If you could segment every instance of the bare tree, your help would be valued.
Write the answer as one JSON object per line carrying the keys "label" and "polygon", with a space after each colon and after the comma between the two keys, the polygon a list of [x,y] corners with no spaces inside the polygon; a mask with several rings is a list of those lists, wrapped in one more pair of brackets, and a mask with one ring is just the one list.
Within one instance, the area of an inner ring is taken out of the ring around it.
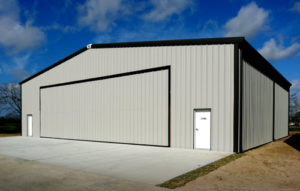
{"label": "bare tree", "polygon": [[1,85],[0,88],[0,107],[1,111],[0,112],[1,114],[10,115],[18,117],[22,116],[21,115],[21,100],[20,87],[18,84],[14,83],[10,83],[10,84]]}
{"label": "bare tree", "polygon": [[297,91],[294,91],[294,92],[290,94],[290,109],[289,114],[290,118],[290,122],[292,122],[296,125],[299,125],[300,121],[300,99]]}
{"label": "bare tree", "polygon": [[293,115],[299,111],[300,111],[300,107],[299,96],[296,94],[299,92],[294,92],[290,94],[290,113]]}

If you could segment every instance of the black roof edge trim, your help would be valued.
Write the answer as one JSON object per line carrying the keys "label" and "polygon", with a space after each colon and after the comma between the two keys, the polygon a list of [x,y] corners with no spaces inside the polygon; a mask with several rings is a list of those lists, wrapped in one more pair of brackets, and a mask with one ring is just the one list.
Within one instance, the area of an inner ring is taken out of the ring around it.
{"label": "black roof edge trim", "polygon": [[64,58],[53,64],[44,69],[29,77],[25,79],[19,83],[20,85],[30,80],[47,71],[57,66],[70,59],[87,50],[87,47],[85,47],[81,49]]}
{"label": "black roof edge trim", "polygon": [[247,62],[252,66],[261,72],[272,80],[286,90],[289,91],[290,87],[292,84],[269,63],[255,48],[253,48],[251,44],[250,44],[245,40],[240,43],[240,46],[243,51],[244,51],[243,58]]}
{"label": "black roof edge trim", "polygon": [[213,44],[230,44],[239,43],[245,40],[245,38],[243,37],[225,37],[221,38],[210,38],[190,39],[185,39],[171,40],[151,41],[128,42],[111,43],[97,44],[92,44],[92,48],[114,48],[133,47],[141,47],[162,46],[169,46],[188,45],[192,45]]}

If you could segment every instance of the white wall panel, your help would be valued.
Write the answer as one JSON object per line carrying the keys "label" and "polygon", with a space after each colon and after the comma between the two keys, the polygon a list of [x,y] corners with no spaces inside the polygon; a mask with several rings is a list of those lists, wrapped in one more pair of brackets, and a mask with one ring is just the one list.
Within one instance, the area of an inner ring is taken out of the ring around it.
{"label": "white wall panel", "polygon": [[288,135],[288,113],[289,95],[287,91],[277,84],[275,84],[275,126],[274,131],[275,129],[274,135],[275,139],[279,139]]}
{"label": "white wall panel", "polygon": [[266,143],[272,141],[273,125],[273,81],[271,80],[253,67],[247,63],[248,62],[243,61],[243,108],[242,117],[243,122],[242,127],[243,127],[242,132],[243,136],[242,139],[243,151]]}
{"label": "white wall panel", "polygon": [[234,75],[233,68],[233,44],[225,45],[177,46],[153,47],[119,48],[90,49],[38,76],[22,85],[23,109],[23,135],[26,135],[26,126],[24,123],[26,114],[33,114],[34,126],[33,136],[39,136],[39,87],[41,86],[65,82],[109,75],[163,66],[171,66],[171,147],[184,148],[193,148],[193,110],[197,108],[211,108],[212,125],[211,140],[212,150],[225,151],[233,152],[233,79]]}

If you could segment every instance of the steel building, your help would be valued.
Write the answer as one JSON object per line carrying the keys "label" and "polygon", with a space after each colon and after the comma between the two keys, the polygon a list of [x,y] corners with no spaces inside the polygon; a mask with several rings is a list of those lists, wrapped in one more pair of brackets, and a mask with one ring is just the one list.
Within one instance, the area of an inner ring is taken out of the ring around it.
{"label": "steel building", "polygon": [[171,147],[193,149],[205,149],[228,152],[242,152],[288,135],[288,123],[289,89],[291,84],[242,37],[217,38],[117,43],[89,45],[21,82],[22,94],[22,136],[28,136],[81,140]]}

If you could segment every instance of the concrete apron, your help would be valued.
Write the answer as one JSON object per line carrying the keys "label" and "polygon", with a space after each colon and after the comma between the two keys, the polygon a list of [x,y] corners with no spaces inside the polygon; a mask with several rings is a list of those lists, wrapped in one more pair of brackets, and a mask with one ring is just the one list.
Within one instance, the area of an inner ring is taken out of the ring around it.
{"label": "concrete apron", "polygon": [[8,137],[0,139],[0,154],[6,155],[33,161],[84,171],[96,173],[107,176],[143,183],[155,185],[163,182],[192,170],[218,160],[227,156],[232,153],[225,153],[206,151],[156,147],[119,144],[79,141],[43,138],[21,137]]}

